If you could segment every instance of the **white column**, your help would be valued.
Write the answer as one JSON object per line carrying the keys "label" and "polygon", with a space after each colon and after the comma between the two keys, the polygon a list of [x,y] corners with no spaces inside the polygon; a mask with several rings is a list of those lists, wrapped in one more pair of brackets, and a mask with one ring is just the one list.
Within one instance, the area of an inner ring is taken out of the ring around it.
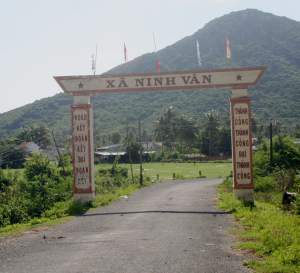
{"label": "white column", "polygon": [[89,96],[74,96],[74,102],[71,108],[72,118],[72,150],[73,172],[74,177],[73,184],[73,194],[75,199],[83,202],[92,201],[95,197],[94,170],[94,156],[93,133],[93,112]]}
{"label": "white column", "polygon": [[253,182],[252,153],[252,140],[251,119],[250,98],[246,89],[233,89],[230,101],[231,119],[232,150],[233,176],[233,188],[236,196],[240,199],[247,202],[254,202],[253,191],[254,187]]}

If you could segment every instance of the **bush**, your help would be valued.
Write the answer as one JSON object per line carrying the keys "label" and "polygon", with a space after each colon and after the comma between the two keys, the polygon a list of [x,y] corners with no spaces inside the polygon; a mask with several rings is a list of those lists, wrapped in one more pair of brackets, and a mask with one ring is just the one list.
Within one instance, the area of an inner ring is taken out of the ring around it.
{"label": "bush", "polygon": [[254,172],[256,176],[266,176],[272,174],[276,175],[278,179],[278,182],[281,186],[281,190],[283,191],[294,187],[295,180],[297,171],[300,171],[300,151],[299,147],[295,144],[291,138],[287,137],[280,137],[274,137],[273,142],[273,160],[274,161],[270,162],[270,155],[269,146],[266,140],[263,144],[255,154],[254,161]]}
{"label": "bush", "polygon": [[20,176],[15,172],[13,173],[8,171],[4,172],[5,171],[0,171],[0,189],[1,187],[0,194],[0,228],[9,224],[21,223],[28,220],[27,203],[23,193],[20,188],[22,182]]}
{"label": "bush", "polygon": [[6,191],[8,187],[12,184],[12,179],[9,178],[8,175],[5,174],[3,170],[0,169],[0,192],[2,192]]}
{"label": "bush", "polygon": [[[115,189],[115,188],[127,186],[130,182],[128,178],[128,169],[123,167],[118,166],[115,162],[112,167],[113,168],[107,169],[99,169],[96,175],[95,180],[96,193],[107,193]],[[135,180],[138,181],[138,179]]]}
{"label": "bush", "polygon": [[119,176],[125,178],[129,177],[128,176],[128,169],[123,167],[115,166],[114,165],[110,171],[111,175],[112,176],[114,177]]}
{"label": "bush", "polygon": [[275,178],[271,176],[267,176],[263,177],[257,177],[255,180],[255,184],[254,182],[255,187],[254,191],[257,192],[271,192],[278,189],[278,187],[276,183]]}
{"label": "bush", "polygon": [[296,199],[293,203],[293,208],[296,214],[299,215],[300,215],[300,196],[299,193],[296,197]]}
{"label": "bush", "polygon": [[29,158],[25,165],[25,177],[27,181],[24,184],[24,190],[27,196],[28,204],[28,212],[31,217],[40,217],[42,213],[49,209],[57,202],[67,200],[71,195],[71,178],[62,177],[60,173],[60,169],[52,162],[47,158],[41,155],[36,154]]}
{"label": "bush", "polygon": [[10,224],[10,219],[9,215],[8,206],[6,205],[1,204],[0,209],[0,227],[3,227],[9,224]]}

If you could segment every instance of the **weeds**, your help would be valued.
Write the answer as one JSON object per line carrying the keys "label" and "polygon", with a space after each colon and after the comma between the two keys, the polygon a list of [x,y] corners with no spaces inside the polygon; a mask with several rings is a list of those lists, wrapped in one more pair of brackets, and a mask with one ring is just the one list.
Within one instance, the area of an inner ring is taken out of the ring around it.
{"label": "weeds", "polygon": [[257,201],[254,208],[251,209],[235,198],[232,192],[228,186],[230,180],[228,178],[219,188],[219,205],[222,209],[233,212],[235,216],[239,221],[240,225],[238,232],[241,242],[238,246],[242,249],[252,250],[261,259],[254,259],[247,263],[248,266],[254,269],[258,272],[265,273],[300,273],[300,220],[299,216],[287,213],[281,210],[281,208],[271,203],[261,201]]}

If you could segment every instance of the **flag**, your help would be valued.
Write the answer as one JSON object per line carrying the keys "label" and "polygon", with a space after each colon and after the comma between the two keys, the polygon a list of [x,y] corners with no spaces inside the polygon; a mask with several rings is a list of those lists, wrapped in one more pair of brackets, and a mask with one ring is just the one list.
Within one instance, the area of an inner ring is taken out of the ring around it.
{"label": "flag", "polygon": [[156,62],[156,72],[159,73],[160,73],[161,67],[159,59],[157,59]]}
{"label": "flag", "polygon": [[197,59],[199,67],[203,66],[202,65],[202,62],[200,52],[200,48],[198,40],[196,40],[196,44],[197,54]]}
{"label": "flag", "polygon": [[127,50],[125,42],[124,44],[124,61],[126,64],[127,60]]}
{"label": "flag", "polygon": [[226,38],[226,57],[228,61],[231,61],[231,49],[230,42],[228,38]]}

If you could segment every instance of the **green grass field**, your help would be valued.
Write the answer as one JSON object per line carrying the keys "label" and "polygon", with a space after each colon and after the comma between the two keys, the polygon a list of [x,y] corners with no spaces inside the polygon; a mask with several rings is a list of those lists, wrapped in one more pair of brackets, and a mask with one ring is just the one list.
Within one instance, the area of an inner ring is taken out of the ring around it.
{"label": "green grass field", "polygon": [[[161,162],[157,163],[143,163],[144,175],[156,180],[158,174],[160,180],[166,180],[173,179],[173,173],[175,173],[176,179],[188,179],[195,178],[199,177],[199,171],[201,171],[201,175],[210,178],[216,178],[225,177],[229,175],[232,167],[231,163],[224,162],[220,163],[165,163]],[[104,169],[111,168],[112,164],[97,164],[95,169]],[[133,170],[134,174],[139,174],[139,164],[133,164]],[[120,166],[125,167],[130,171],[130,164],[119,164]]]}

